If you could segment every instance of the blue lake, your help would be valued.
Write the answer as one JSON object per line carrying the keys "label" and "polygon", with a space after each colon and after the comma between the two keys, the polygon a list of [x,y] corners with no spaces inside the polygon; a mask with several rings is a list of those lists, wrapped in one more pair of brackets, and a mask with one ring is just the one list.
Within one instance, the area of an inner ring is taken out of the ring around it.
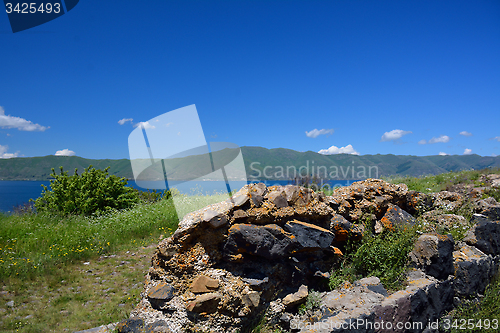
{"label": "blue lake", "polygon": [[[41,196],[42,190],[41,184],[49,186],[51,181],[0,181],[0,211],[5,212],[12,211],[13,207],[26,203],[31,199],[35,199]],[[219,193],[225,190],[225,183],[218,181],[202,181],[198,182],[187,182],[174,185],[181,193],[191,194],[195,193],[212,194],[215,192]],[[340,186],[347,186],[353,183],[353,180],[331,180],[324,183],[331,187]],[[264,182],[267,186],[276,185],[283,185],[292,184],[292,181],[280,180],[281,181],[270,180],[265,181],[251,181],[254,182]],[[243,181],[234,181],[230,184],[239,189],[248,182]],[[139,187],[132,180],[128,182],[129,186],[143,190],[143,188]]]}

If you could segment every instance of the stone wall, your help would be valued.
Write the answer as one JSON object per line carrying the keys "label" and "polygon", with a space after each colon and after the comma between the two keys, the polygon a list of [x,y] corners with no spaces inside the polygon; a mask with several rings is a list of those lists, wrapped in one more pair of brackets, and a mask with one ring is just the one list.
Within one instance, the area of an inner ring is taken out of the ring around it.
{"label": "stone wall", "polygon": [[[141,301],[132,312],[130,320],[118,324],[119,332],[239,332],[264,313],[269,324],[279,324],[284,330],[326,332],[376,332],[395,331],[380,327],[381,322],[423,322],[425,327],[399,331],[420,332],[463,298],[483,293],[488,282],[497,270],[500,251],[499,205],[492,199],[472,198],[477,212],[472,221],[448,212],[466,203],[464,194],[445,191],[428,195],[408,190],[405,184],[395,185],[374,178],[337,189],[330,197],[296,185],[267,187],[262,183],[245,186],[230,199],[186,215],[173,235],[159,243],[146,278]],[[397,225],[417,223],[417,215],[423,220],[425,228],[409,258],[413,266],[408,275],[408,287],[404,290],[389,294],[377,277],[370,277],[345,285],[341,289],[319,293],[320,303],[315,313],[297,314],[297,306],[307,300],[310,289],[325,290],[331,270],[342,257],[347,240],[360,240],[367,231],[362,221],[373,220],[373,233],[390,232]],[[435,233],[460,224],[473,225],[462,242],[455,242],[451,237]],[[367,324],[352,331],[352,322]]]}

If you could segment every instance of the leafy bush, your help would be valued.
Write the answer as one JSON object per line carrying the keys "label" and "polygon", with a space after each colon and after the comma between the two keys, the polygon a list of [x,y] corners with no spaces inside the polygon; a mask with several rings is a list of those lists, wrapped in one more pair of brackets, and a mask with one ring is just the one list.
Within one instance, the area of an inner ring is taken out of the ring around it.
{"label": "leafy bush", "polygon": [[75,168],[75,174],[70,176],[67,171],[63,171],[63,166],[60,167],[60,175],[56,174],[53,167],[51,176],[55,179],[51,180],[50,191],[44,184],[41,197],[34,201],[37,212],[45,211],[65,214],[90,215],[96,212],[102,212],[112,209],[122,209],[131,207],[139,202],[139,197],[138,192],[126,186],[127,182],[126,178],[122,178],[112,175],[108,175],[109,167],[103,170],[96,169],[89,165],[80,176]]}

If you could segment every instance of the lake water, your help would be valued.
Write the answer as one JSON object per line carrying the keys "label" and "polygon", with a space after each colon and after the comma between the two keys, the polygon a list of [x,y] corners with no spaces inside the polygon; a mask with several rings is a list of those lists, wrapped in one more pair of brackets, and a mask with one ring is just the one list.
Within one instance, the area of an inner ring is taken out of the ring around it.
{"label": "lake water", "polygon": [[[35,199],[41,196],[42,190],[42,184],[50,187],[50,181],[0,181],[0,211],[5,212],[12,211],[13,207],[26,203],[32,198]],[[194,193],[213,194],[215,191],[219,193],[225,189],[225,183],[218,181],[203,181],[199,182],[187,182],[174,185],[181,193],[193,194]],[[347,186],[353,183],[353,180],[331,180],[324,183],[331,187],[338,186]],[[279,180],[281,181],[270,180],[265,181],[253,181],[256,182],[264,182],[267,186],[276,185],[284,185],[291,184],[293,181]],[[234,181],[230,185],[239,189],[248,182],[242,181]],[[143,190],[143,188],[138,187],[133,180],[128,182],[129,186]]]}

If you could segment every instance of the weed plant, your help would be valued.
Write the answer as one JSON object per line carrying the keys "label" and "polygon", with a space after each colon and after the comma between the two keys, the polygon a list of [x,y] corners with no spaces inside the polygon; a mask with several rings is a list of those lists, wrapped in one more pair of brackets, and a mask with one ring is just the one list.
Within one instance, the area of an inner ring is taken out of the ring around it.
{"label": "weed plant", "polygon": [[405,274],[408,264],[408,254],[413,248],[415,242],[418,236],[418,230],[419,226],[404,226],[396,227],[392,230],[387,229],[379,235],[372,234],[370,226],[372,221],[366,220],[365,225],[366,232],[361,242],[349,246],[349,252],[345,254],[344,260],[340,264],[338,269],[334,269],[331,273],[329,284],[331,289],[335,289],[341,286],[346,281],[351,283],[360,278],[371,276],[375,276],[379,278],[384,286],[390,290],[398,290],[405,286]]}

